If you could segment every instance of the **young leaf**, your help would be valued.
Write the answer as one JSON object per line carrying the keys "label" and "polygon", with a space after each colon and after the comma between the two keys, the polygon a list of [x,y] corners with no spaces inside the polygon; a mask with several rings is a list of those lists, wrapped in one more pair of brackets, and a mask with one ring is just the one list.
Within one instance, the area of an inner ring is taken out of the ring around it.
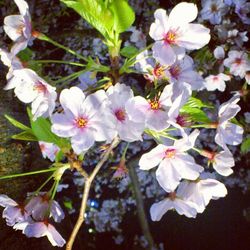
{"label": "young leaf", "polygon": [[243,154],[249,152],[250,150],[250,137],[248,138],[247,138],[242,142],[241,147],[241,151]]}
{"label": "young leaf", "polygon": [[188,107],[182,107],[180,111],[181,114],[187,114],[192,120],[193,121],[197,122],[201,122],[208,123],[212,121],[209,119],[204,111],[198,108]]}
{"label": "young leaf", "polygon": [[138,49],[136,47],[132,46],[126,46],[128,47],[123,47],[125,48],[121,49],[120,54],[125,57],[130,58],[138,53]]}
{"label": "young leaf", "polygon": [[20,140],[29,141],[38,141],[37,137],[34,135],[31,129],[30,129],[28,130],[27,130],[18,134],[12,136],[12,139]]}
{"label": "young leaf", "polygon": [[133,10],[126,0],[112,0],[109,6],[109,7],[113,13],[114,17],[114,23],[113,30],[118,33],[121,33],[127,30],[133,23],[135,19],[135,14]]}
{"label": "young leaf", "polygon": [[203,103],[201,100],[194,97],[190,97],[188,101],[183,107],[186,108],[184,107],[197,108],[212,108],[214,107],[208,104]]}
{"label": "young leaf", "polygon": [[30,130],[30,128],[16,120],[15,119],[8,115],[4,115],[7,120],[14,126],[21,129],[22,130]]}

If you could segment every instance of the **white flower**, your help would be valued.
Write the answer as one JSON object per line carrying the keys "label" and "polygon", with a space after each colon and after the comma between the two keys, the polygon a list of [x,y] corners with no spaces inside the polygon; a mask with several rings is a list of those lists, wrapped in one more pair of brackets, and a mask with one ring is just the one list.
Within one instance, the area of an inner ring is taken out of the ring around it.
{"label": "white flower", "polygon": [[235,12],[241,19],[243,23],[249,25],[250,23],[249,12],[250,14],[250,3],[248,1],[244,0],[234,0],[235,8]]}
{"label": "white flower", "polygon": [[190,3],[182,2],[175,6],[168,17],[165,10],[161,9],[156,10],[154,14],[155,18],[155,22],[151,25],[149,35],[156,41],[152,48],[153,52],[153,56],[163,65],[170,65],[174,63],[177,57],[176,53],[178,52],[179,55],[185,55],[185,49],[192,50],[199,49],[208,43],[210,39],[209,30],[202,25],[198,24],[190,24],[197,16],[198,12],[196,5]]}
{"label": "white flower", "polygon": [[23,0],[14,0],[14,1],[18,7],[20,14],[21,15],[11,15],[4,18],[4,30],[6,33],[15,43],[10,52],[14,55],[18,54],[20,51],[25,49],[30,41],[32,40],[32,32],[31,21],[28,4]]}
{"label": "white flower", "polygon": [[5,207],[5,208],[3,211],[3,218],[5,218],[8,226],[12,226],[16,223],[19,222],[26,221],[29,215],[28,214],[24,207],[24,206],[19,205],[19,204],[10,198],[6,195],[0,195],[0,206]]}
{"label": "white flower", "polygon": [[204,80],[203,79],[194,69],[194,64],[193,60],[190,56],[186,55],[185,57],[179,60],[176,60],[174,64],[167,68],[165,72],[167,77],[168,78],[170,83],[174,83],[180,85],[184,83],[186,83],[190,85],[193,91],[194,90],[202,89]]}
{"label": "white flower", "polygon": [[177,193],[173,192],[168,195],[170,196],[161,201],[153,204],[150,209],[150,213],[152,221],[159,221],[165,213],[169,210],[176,210],[177,214],[184,215],[189,218],[195,218],[197,214],[197,212],[195,208],[194,207],[193,203],[184,200],[181,196],[177,189]]}
{"label": "white flower", "polygon": [[139,140],[143,140],[141,136],[144,130],[145,126],[145,117],[143,113],[128,105],[134,97],[133,91],[130,87],[123,84],[118,83],[114,86],[112,86],[107,90],[107,94],[109,101],[109,106],[114,118],[115,129],[121,139],[130,142]]}
{"label": "white flower", "polygon": [[184,181],[179,185],[178,190],[179,194],[182,196],[184,201],[186,201],[191,202],[199,214],[203,212],[210,201],[212,199],[216,200],[227,195],[227,190],[224,184],[214,179],[208,179],[198,179],[198,180],[194,182]]}
{"label": "white flower", "polygon": [[202,19],[207,20],[212,24],[220,24],[223,16],[226,14],[227,10],[226,6],[223,2],[222,0],[204,0],[202,1],[202,5],[203,9],[201,11],[201,15]]}
{"label": "white flower", "polygon": [[141,96],[137,96],[130,100],[127,105],[128,109],[138,110],[138,117],[142,112],[145,116],[145,127],[156,131],[160,131],[165,129],[175,122],[175,120],[179,113],[180,108],[186,103],[191,94],[191,89],[187,84],[183,84],[183,86],[175,86],[174,84],[170,84],[165,87],[160,96],[150,100],[147,100]]}
{"label": "white flower", "polygon": [[212,163],[214,169],[220,174],[224,176],[228,176],[233,173],[233,170],[231,169],[235,164],[233,156],[231,152],[226,148],[224,148],[226,149],[220,152],[211,152],[206,150],[202,150],[200,154],[208,158],[210,163]]}
{"label": "white flower", "polygon": [[13,71],[17,69],[22,69],[23,67],[22,63],[19,59],[18,57],[14,56],[10,53],[0,48],[0,56],[1,60],[5,66],[6,65],[9,69],[9,70],[6,76],[6,79],[9,80],[13,75]]}
{"label": "white flower", "polygon": [[135,27],[131,27],[130,30],[132,33],[130,37],[131,42],[135,43],[135,45],[139,48],[144,48],[146,45],[146,37],[144,33],[140,30],[136,29]]}
{"label": "white flower", "polygon": [[250,69],[250,62],[246,53],[242,51],[238,51],[232,50],[230,52],[229,50],[228,56],[229,57],[224,60],[224,65],[230,69],[230,73],[234,75],[235,76],[239,76],[240,78],[244,78],[247,70],[248,72]]}
{"label": "white flower", "polygon": [[88,150],[89,148],[93,146],[95,141],[110,141],[114,138],[115,134],[114,129],[114,120],[108,109],[106,107],[107,97],[104,91],[100,90],[86,97],[82,91],[77,87],[72,87],[69,89],[64,89],[61,93],[60,98],[60,102],[65,112],[61,114],[54,114],[51,119],[52,121],[52,131],[59,136],[67,138],[71,138],[72,147],[77,154],[81,153]]}
{"label": "white flower", "polygon": [[58,147],[54,144],[53,143],[49,143],[41,141],[40,140],[39,144],[42,154],[44,158],[48,158],[51,162],[55,161],[56,154],[59,152],[59,147]]}
{"label": "white flower", "polygon": [[213,91],[217,89],[222,92],[225,90],[226,86],[225,81],[229,81],[230,79],[230,77],[229,76],[222,73],[221,73],[217,75],[209,75],[209,76],[205,78],[205,82],[204,84],[207,90],[209,91]]}
{"label": "white flower", "polygon": [[14,88],[14,91],[19,100],[25,103],[32,103],[31,105],[33,117],[34,121],[38,117],[42,116],[45,117],[51,116],[52,113],[55,107],[55,102],[57,95],[55,90],[56,88],[51,86],[47,83],[33,71],[29,69],[20,69],[13,71],[13,76],[8,82],[4,89],[7,90]]}
{"label": "white flower", "polygon": [[225,52],[223,47],[221,46],[217,46],[219,47],[216,47],[213,53],[215,58],[218,59],[223,59],[225,56]]}
{"label": "white flower", "polygon": [[170,192],[174,191],[182,179],[195,180],[199,177],[199,172],[203,171],[203,167],[195,163],[194,158],[186,152],[186,151],[194,146],[197,137],[200,131],[194,130],[189,136],[179,140],[176,140],[173,146],[168,146],[160,144],[149,152],[143,155],[142,156],[139,162],[140,169],[144,170],[148,170],[159,165],[159,166],[156,172],[156,177],[158,181],[161,186],[166,192]]}
{"label": "white flower", "polygon": [[39,238],[45,236],[47,236],[48,239],[53,246],[63,247],[65,243],[65,241],[52,224],[51,224],[46,221],[43,221],[39,222],[25,222],[17,223],[13,228],[17,230],[22,230],[23,234],[30,238],[31,237]]}
{"label": "white flower", "polygon": [[228,121],[231,119],[239,112],[241,108],[240,107],[237,103],[240,99],[238,96],[234,96],[228,101],[220,105],[218,115],[219,119],[218,120],[218,124],[216,124],[217,129],[215,138],[215,142],[219,145],[225,150],[227,149],[227,148],[226,144],[233,145],[237,145],[241,143],[242,139],[243,129],[238,125],[234,124]]}

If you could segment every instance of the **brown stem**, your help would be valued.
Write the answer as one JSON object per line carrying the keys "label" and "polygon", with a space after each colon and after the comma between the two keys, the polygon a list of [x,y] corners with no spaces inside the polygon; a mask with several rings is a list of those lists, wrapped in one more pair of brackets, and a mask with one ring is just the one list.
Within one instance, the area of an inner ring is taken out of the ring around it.
{"label": "brown stem", "polygon": [[91,185],[95,177],[105,162],[107,161],[110,154],[114,148],[118,145],[120,140],[116,137],[112,142],[107,150],[106,150],[101,159],[94,169],[92,173],[89,175],[84,171],[79,163],[80,162],[75,162],[75,166],[73,162],[73,167],[77,169],[83,176],[85,181],[84,189],[82,199],[81,206],[78,218],[70,237],[66,245],[66,250],[71,250],[77,234],[81,226],[84,221],[84,215],[86,210],[87,202]]}

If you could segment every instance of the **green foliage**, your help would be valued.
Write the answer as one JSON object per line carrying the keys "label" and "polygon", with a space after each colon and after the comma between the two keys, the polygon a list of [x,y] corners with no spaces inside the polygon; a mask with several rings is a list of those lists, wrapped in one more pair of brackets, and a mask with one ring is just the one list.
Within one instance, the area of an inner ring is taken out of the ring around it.
{"label": "green foliage", "polygon": [[183,108],[187,107],[194,108],[213,108],[213,106],[202,102],[200,99],[194,97],[190,97],[188,101],[183,107]]}
{"label": "green foliage", "polygon": [[128,47],[123,47],[125,48],[121,49],[120,54],[125,57],[130,58],[137,54],[138,53],[138,49],[136,47],[132,46],[126,46]]}
{"label": "green foliage", "polygon": [[249,137],[245,139],[244,140],[241,145],[241,151],[243,154],[249,152],[250,150],[250,137]]}
{"label": "green foliage", "polygon": [[21,129],[22,130],[30,130],[30,128],[16,120],[12,117],[8,115],[5,115],[5,118],[14,126]]}
{"label": "green foliage", "polygon": [[20,60],[26,62],[30,60],[31,60],[33,53],[33,51],[31,49],[27,48],[23,50],[18,53],[18,58],[20,58]]}
{"label": "green foliage", "polygon": [[12,136],[12,139],[20,140],[29,141],[38,141],[37,137],[34,135],[31,129],[24,131],[18,134]]}

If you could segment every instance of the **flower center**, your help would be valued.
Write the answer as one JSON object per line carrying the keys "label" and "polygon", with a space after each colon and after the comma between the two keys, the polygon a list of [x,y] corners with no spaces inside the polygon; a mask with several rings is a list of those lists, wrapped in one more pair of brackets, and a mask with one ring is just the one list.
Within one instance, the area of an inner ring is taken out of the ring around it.
{"label": "flower center", "polygon": [[213,79],[214,83],[215,82],[219,80],[218,76],[214,76]]}
{"label": "flower center", "polygon": [[212,4],[211,7],[211,11],[213,12],[217,12],[218,8],[217,10],[217,5],[216,4]]}
{"label": "flower center", "polygon": [[181,69],[179,65],[175,65],[171,67],[169,71],[172,77],[176,79],[178,79],[178,78],[180,74]]}
{"label": "flower center", "polygon": [[240,58],[236,58],[235,60],[235,64],[240,65],[242,63],[242,59]]}
{"label": "flower center", "polygon": [[171,194],[170,192],[168,198],[173,201],[174,201],[176,197],[176,193],[175,192],[171,192]]}
{"label": "flower center", "polygon": [[161,108],[160,102],[157,100],[151,100],[149,101],[150,107],[152,110],[157,110]]}
{"label": "flower center", "polygon": [[162,78],[165,74],[165,73],[164,69],[165,71],[164,67],[159,64],[157,64],[154,68],[152,74],[153,72],[153,74],[156,79]]}
{"label": "flower center", "polygon": [[24,24],[20,24],[17,29],[16,32],[18,34],[22,35],[23,34],[23,30],[25,26]]}
{"label": "flower center", "polygon": [[36,90],[40,93],[46,94],[48,92],[47,87],[46,85],[39,81],[35,83],[34,89]]}
{"label": "flower center", "polygon": [[86,118],[80,117],[75,120],[76,124],[77,127],[80,128],[85,128],[88,122],[88,120]]}
{"label": "flower center", "polygon": [[171,31],[168,31],[164,38],[164,42],[171,45],[172,44],[176,44],[177,34],[175,31],[169,30]]}
{"label": "flower center", "polygon": [[167,149],[165,152],[165,158],[174,158],[175,154],[176,154],[176,150],[174,149]]}
{"label": "flower center", "polygon": [[115,115],[118,120],[122,122],[126,119],[126,114],[125,110],[121,109],[119,109],[115,111]]}

